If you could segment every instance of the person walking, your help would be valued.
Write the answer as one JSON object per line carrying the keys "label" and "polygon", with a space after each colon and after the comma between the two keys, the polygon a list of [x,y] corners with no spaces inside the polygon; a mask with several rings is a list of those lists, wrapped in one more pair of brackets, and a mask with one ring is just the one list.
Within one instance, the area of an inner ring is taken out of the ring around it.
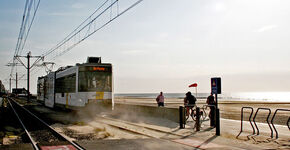
{"label": "person walking", "polygon": [[215,127],[216,126],[215,123],[215,107],[216,105],[213,94],[212,93],[208,96],[207,100],[207,104],[212,106],[208,106],[210,107],[209,119],[210,117],[210,125],[211,127]]}
{"label": "person walking", "polygon": [[164,107],[164,99],[163,92],[159,92],[161,93],[157,96],[156,101],[158,105],[158,107]]}

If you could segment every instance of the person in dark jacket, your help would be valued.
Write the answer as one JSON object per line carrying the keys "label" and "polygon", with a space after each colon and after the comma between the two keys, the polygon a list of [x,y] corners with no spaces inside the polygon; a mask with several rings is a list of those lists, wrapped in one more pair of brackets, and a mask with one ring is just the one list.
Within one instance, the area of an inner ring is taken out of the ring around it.
{"label": "person in dark jacket", "polygon": [[207,104],[212,106],[208,106],[210,107],[209,119],[210,117],[210,125],[211,127],[215,127],[215,107],[216,105],[213,94],[212,93],[208,96],[207,100]]}
{"label": "person in dark jacket", "polygon": [[192,92],[187,92],[186,95],[185,99],[185,103],[189,105],[195,105],[196,101],[196,98],[190,93]]}
{"label": "person in dark jacket", "polygon": [[187,91],[186,96],[184,99],[184,105],[185,105],[187,109],[186,112],[187,112],[186,114],[188,117],[189,113],[189,110],[193,108],[194,106],[195,108],[196,98],[190,93],[192,92],[188,92]]}

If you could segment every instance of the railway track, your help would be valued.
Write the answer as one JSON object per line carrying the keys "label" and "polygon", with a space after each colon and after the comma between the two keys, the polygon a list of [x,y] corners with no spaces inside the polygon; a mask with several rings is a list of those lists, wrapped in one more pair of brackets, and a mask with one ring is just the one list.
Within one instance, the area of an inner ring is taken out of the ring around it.
{"label": "railway track", "polygon": [[110,126],[124,130],[128,132],[131,132],[135,134],[139,134],[148,137],[162,139],[177,139],[186,137],[192,134],[194,132],[190,132],[182,130],[174,130],[167,128],[159,128],[151,126],[142,125],[135,123],[130,122],[122,120],[111,118],[110,117],[98,116],[97,118],[98,122],[109,125]]}
{"label": "railway track", "polygon": [[71,141],[56,131],[46,123],[39,118],[28,110],[20,105],[15,101],[12,99],[8,99],[8,102],[19,121],[23,129],[27,135],[29,141],[32,145],[35,150],[46,149],[56,149],[77,150],[82,150],[83,148],[77,144],[72,141]]}

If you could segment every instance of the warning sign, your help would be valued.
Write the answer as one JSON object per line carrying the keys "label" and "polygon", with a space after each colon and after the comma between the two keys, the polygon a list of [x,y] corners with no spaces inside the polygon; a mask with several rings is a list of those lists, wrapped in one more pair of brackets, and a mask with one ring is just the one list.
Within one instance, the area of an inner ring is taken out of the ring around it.
{"label": "warning sign", "polygon": [[221,78],[217,77],[213,78],[211,78],[211,92],[214,94],[221,94]]}

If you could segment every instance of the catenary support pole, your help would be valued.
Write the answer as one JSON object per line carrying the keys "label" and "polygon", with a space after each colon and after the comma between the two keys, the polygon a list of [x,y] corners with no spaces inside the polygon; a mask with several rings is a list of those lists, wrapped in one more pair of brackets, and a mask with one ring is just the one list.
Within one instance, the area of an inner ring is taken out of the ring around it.
{"label": "catenary support pole", "polygon": [[[30,69],[34,67],[41,59],[42,61],[44,57],[42,56],[31,56],[31,52],[29,51],[26,56],[18,56],[14,57],[27,69],[27,100],[29,103],[30,99]],[[25,65],[21,59],[19,58],[22,57],[27,58],[27,65]],[[30,63],[30,59],[32,58],[37,58],[33,64],[31,66]]]}
{"label": "catenary support pole", "polygon": [[10,76],[9,83],[9,92],[12,93],[11,88],[11,80],[12,80]]}
{"label": "catenary support pole", "polygon": [[27,98],[27,102],[30,102],[30,53],[31,52],[27,53],[27,95],[28,93]]}
{"label": "catenary support pole", "polygon": [[18,75],[16,71],[16,90],[18,87]]}

